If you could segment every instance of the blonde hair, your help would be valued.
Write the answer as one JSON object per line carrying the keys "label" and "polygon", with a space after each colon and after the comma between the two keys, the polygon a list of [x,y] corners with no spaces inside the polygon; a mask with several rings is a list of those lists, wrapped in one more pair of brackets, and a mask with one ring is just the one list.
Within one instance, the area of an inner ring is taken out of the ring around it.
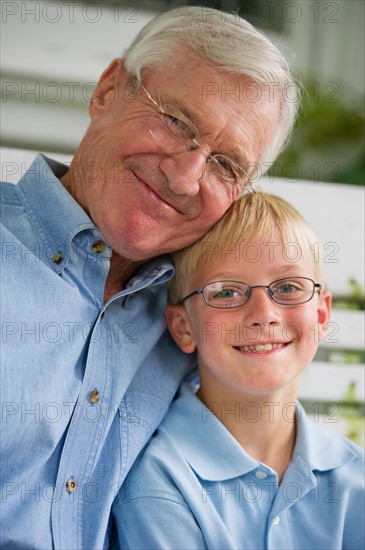
{"label": "blonde hair", "polygon": [[313,260],[315,271],[316,281],[325,286],[323,267],[322,250],[318,243],[318,239],[309,224],[293,206],[280,197],[259,191],[252,194],[247,194],[235,201],[225,214],[208,233],[196,242],[188,247],[172,254],[174,264],[176,271],[175,277],[169,282],[169,301],[173,304],[177,304],[188,291],[187,286],[189,279],[198,266],[199,262],[207,262],[219,252],[227,254],[235,248],[237,244],[255,244],[253,239],[268,238],[276,229],[287,246],[299,247],[300,252],[303,256]]}
{"label": "blonde hair", "polygon": [[287,62],[277,47],[262,33],[245,20],[234,13],[228,13],[210,8],[191,6],[169,10],[151,20],[138,34],[129,47],[124,51],[123,58],[127,72],[141,82],[146,69],[160,71],[176,65],[178,57],[190,49],[202,60],[226,72],[249,77],[256,83],[270,87],[270,93],[280,96],[280,115],[279,122],[270,142],[250,170],[251,179],[266,172],[290,138],[299,105],[300,85],[295,81]]}

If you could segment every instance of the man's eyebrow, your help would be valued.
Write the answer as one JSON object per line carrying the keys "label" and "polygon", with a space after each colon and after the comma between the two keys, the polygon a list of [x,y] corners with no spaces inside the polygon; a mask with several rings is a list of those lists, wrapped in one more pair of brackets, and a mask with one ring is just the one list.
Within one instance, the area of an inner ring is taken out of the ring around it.
{"label": "man's eyebrow", "polygon": [[246,156],[238,153],[237,152],[225,153],[220,151],[220,154],[222,154],[228,157],[240,167],[244,170],[248,163],[248,160]]}

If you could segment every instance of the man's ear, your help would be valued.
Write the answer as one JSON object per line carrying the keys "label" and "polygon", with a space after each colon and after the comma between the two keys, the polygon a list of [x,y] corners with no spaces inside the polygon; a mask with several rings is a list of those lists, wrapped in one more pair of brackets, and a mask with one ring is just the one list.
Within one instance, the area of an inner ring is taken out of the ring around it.
{"label": "man's ear", "polygon": [[331,307],[332,297],[331,293],[327,292],[319,296],[317,311],[317,317],[319,329],[318,336],[319,334],[319,341],[322,341],[328,327],[328,323],[330,318]]}
{"label": "man's ear", "polygon": [[168,304],[165,309],[165,313],[168,327],[173,338],[179,347],[186,353],[191,353],[195,351],[196,347],[195,341],[191,329],[187,314],[183,305],[172,305]]}
{"label": "man's ear", "polygon": [[96,118],[104,112],[112,101],[117,101],[121,99],[124,86],[128,80],[128,76],[125,70],[123,60],[118,58],[113,60],[110,64],[104,71],[100,77],[97,85],[91,97],[89,108],[90,118]]}

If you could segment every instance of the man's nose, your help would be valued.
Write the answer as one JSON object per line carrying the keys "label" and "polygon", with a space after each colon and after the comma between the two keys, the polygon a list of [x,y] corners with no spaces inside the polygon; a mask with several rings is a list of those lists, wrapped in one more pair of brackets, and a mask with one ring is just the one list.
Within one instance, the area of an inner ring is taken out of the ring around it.
{"label": "man's nose", "polygon": [[205,170],[206,160],[209,153],[204,148],[199,148],[192,150],[187,150],[182,152],[176,153],[164,158],[160,163],[160,168],[168,179],[168,185],[170,190],[177,195],[187,195],[194,196],[199,193],[201,181],[205,176]]}

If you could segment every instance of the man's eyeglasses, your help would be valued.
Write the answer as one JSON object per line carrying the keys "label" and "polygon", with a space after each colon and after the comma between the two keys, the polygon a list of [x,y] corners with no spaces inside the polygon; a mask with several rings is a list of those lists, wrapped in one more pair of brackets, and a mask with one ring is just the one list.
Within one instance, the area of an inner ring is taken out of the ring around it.
{"label": "man's eyeglasses", "polygon": [[313,298],[315,292],[320,292],[322,285],[313,281],[312,279],[304,277],[295,277],[291,278],[284,278],[276,280],[268,285],[259,285],[251,286],[243,282],[227,280],[212,282],[204,285],[202,289],[194,291],[178,302],[181,304],[189,298],[195,295],[202,294],[205,302],[208,306],[222,309],[235,308],[240,307],[247,303],[252,294],[252,290],[256,288],[266,288],[269,296],[275,303],[286,306],[291,306],[303,304],[309,301]]}
{"label": "man's eyeglasses", "polygon": [[[208,182],[213,182],[217,181],[225,186],[228,192],[234,194],[234,199],[242,192],[249,180],[249,178],[245,170],[231,159],[221,154],[211,155],[205,146],[199,144],[199,131],[189,118],[178,109],[170,105],[159,105],[152,97],[140,82],[140,86],[150,100],[154,105],[159,116],[151,117],[149,121],[149,131],[156,142],[167,152],[172,154],[201,148],[207,152],[207,158],[205,168],[205,174]],[[250,186],[246,186],[247,191],[253,192]]]}

